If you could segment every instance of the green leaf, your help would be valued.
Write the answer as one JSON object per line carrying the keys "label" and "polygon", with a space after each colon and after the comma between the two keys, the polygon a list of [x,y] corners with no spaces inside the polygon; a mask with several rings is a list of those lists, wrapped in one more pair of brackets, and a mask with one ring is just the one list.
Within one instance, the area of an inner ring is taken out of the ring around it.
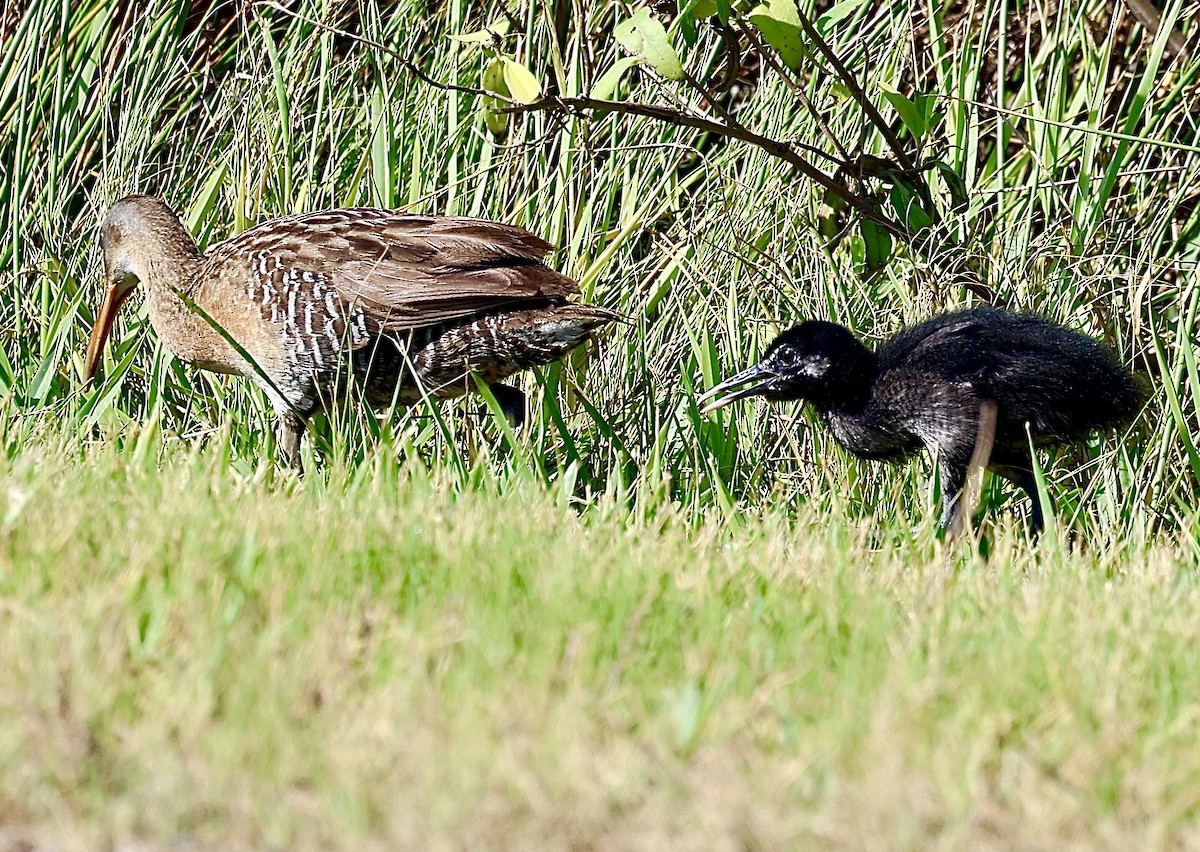
{"label": "green leaf", "polygon": [[933,127],[940,118],[936,108],[937,100],[937,96],[933,94],[927,94],[917,93],[914,97],[913,101],[921,116],[927,129]]}
{"label": "green leaf", "polygon": [[923,112],[909,99],[888,83],[880,81],[879,87],[884,96],[897,112],[906,127],[914,138],[922,137],[927,129]]}
{"label": "green leaf", "polygon": [[885,267],[891,257],[892,251],[892,241],[890,233],[873,221],[863,218],[860,222],[860,231],[864,240],[865,252],[865,263],[867,272],[873,272]]}
{"label": "green leaf", "polygon": [[608,100],[612,99],[623,76],[628,69],[640,61],[638,57],[624,57],[617,60],[609,70],[605,72],[592,88],[590,95],[594,98],[602,100]]}
{"label": "green leaf", "polygon": [[818,32],[824,36],[829,34],[837,23],[852,15],[868,1],[866,0],[843,0],[833,6],[817,19],[815,26]]}
{"label": "green leaf", "polygon": [[938,162],[934,165],[950,192],[951,196],[951,209],[957,212],[965,209],[968,204],[968,193],[965,183],[960,175],[950,166],[943,162]]}
{"label": "green leaf", "polygon": [[930,213],[924,209],[916,189],[904,180],[896,179],[890,193],[893,206],[898,218],[905,223],[909,233],[916,233],[929,227],[934,223]]}
{"label": "green leaf", "polygon": [[224,162],[213,169],[198,193],[186,217],[186,229],[193,234],[197,232],[202,222],[207,218],[216,202],[219,191],[227,175],[228,169]]}
{"label": "green leaf", "polygon": [[490,31],[483,29],[461,34],[453,35],[447,37],[452,41],[463,43],[491,43],[494,37]]}
{"label": "green leaf", "polygon": [[486,91],[502,98],[508,98],[510,93],[504,72],[504,62],[502,57],[494,57],[485,66],[482,77],[482,88]]}
{"label": "green leaf", "polygon": [[818,231],[826,239],[826,247],[830,250],[835,249],[843,234],[844,225],[849,202],[831,189],[826,189],[823,195],[821,204],[818,211]]}
{"label": "green leaf", "polygon": [[682,4],[677,19],[686,44],[690,47],[695,44],[698,36],[697,22],[713,17],[717,12],[716,0],[689,0],[684,4]]}
{"label": "green leaf", "polygon": [[16,381],[16,375],[11,362],[6,355],[3,347],[0,347],[0,396],[5,396],[9,393]]}
{"label": "green leaf", "polygon": [[485,66],[482,79],[482,89],[500,97],[489,95],[483,97],[484,118],[486,127],[495,137],[503,137],[507,132],[510,121],[510,114],[495,111],[506,103],[501,98],[508,98],[510,94],[505,78],[503,58],[495,57]]}
{"label": "green leaf", "polygon": [[784,64],[791,70],[798,71],[808,59],[809,55],[800,25],[796,4],[793,0],[769,0],[766,4],[760,5],[751,10],[748,18],[759,30],[768,43],[776,50]]}
{"label": "green leaf", "polygon": [[672,45],[662,24],[651,17],[647,8],[641,8],[630,18],[618,24],[613,31],[614,37],[626,51],[640,57],[657,73],[666,79],[678,81],[683,79],[684,75],[679,57]]}
{"label": "green leaf", "polygon": [[370,143],[371,185],[375,194],[375,203],[381,207],[391,207],[394,201],[393,159],[395,148],[393,143],[394,135],[391,129],[390,114],[385,93],[381,88],[375,88],[368,99],[371,132]]}
{"label": "green leaf", "polygon": [[732,7],[731,0],[716,0],[716,14],[723,24],[728,24],[732,13]]}
{"label": "green leaf", "polygon": [[491,96],[484,96],[483,102],[485,127],[497,138],[503,138],[507,133],[510,121],[510,114],[496,111],[507,104]]}
{"label": "green leaf", "polygon": [[539,99],[542,88],[540,83],[534,75],[522,64],[507,57],[502,57],[503,67],[503,78],[512,97],[519,102],[524,104],[533,103]]}

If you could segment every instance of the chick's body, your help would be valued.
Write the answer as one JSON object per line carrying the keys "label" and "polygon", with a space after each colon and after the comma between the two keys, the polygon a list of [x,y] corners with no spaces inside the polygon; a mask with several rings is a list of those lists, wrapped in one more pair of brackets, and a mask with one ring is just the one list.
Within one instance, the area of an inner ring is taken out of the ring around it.
{"label": "chick's body", "polygon": [[931,445],[948,454],[969,456],[974,446],[980,405],[987,400],[997,402],[993,462],[1018,456],[1028,464],[1029,435],[1038,448],[1084,440],[1089,434],[1128,422],[1141,406],[1141,394],[1129,372],[1096,340],[1036,316],[988,309],[974,309],[939,316],[896,335],[874,353],[875,371],[869,392],[859,404],[853,399],[826,407],[818,405],[841,444],[865,458],[898,459]]}
{"label": "chick's body", "polygon": [[708,411],[745,396],[760,395],[776,400],[804,399],[811,403],[842,445],[859,457],[896,462],[924,448],[938,459],[944,497],[943,526],[953,524],[986,409],[992,416],[988,468],[1023,488],[1032,499],[1034,528],[1041,526],[1042,515],[1033,478],[1029,441],[1041,448],[1082,441],[1090,434],[1129,423],[1139,410],[1145,396],[1127,369],[1099,341],[1038,316],[979,308],[941,315],[901,332],[873,353],[840,324],[809,321],[784,332],[771,344],[760,363],[716,386],[705,398],[725,393],[705,407]]}

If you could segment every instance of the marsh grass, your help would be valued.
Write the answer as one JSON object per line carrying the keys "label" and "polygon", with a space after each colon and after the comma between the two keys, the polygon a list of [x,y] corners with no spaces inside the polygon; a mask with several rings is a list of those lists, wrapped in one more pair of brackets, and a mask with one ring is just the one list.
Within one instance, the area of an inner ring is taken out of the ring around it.
{"label": "marsh grass", "polygon": [[[952,164],[972,193],[953,224],[972,265],[1001,299],[1103,337],[1152,384],[1152,402],[1132,431],[1043,461],[1058,513],[1053,531],[1033,546],[997,482],[984,488],[982,537],[947,553],[934,540],[935,490],[927,463],[885,468],[850,459],[807,413],[750,401],[707,418],[696,413],[695,393],[756,356],[780,325],[811,316],[840,320],[874,343],[934,311],[970,303],[934,247],[900,253],[884,271],[863,277],[861,239],[826,252],[814,235],[819,195],[761,150],[641,119],[521,117],[503,142],[488,134],[473,98],[420,84],[381,43],[442,81],[478,84],[482,58],[446,37],[488,22],[479,6],[303,3],[291,8],[96,3],[30,3],[0,50],[0,615],[6,664],[0,671],[0,824],[40,845],[247,848],[579,845],[618,848],[1172,846],[1196,841],[1196,493],[1200,475],[1197,355],[1196,77],[1200,68],[1128,22],[1119,4],[1065,1],[1052,14],[1003,0],[975,4],[966,23],[924,4],[863,5],[830,36],[870,93],[883,81],[938,92],[945,116],[922,149]],[[102,283],[95,226],[113,201],[133,190],[165,195],[203,245],[286,213],[359,203],[514,221],[562,246],[552,262],[581,281],[585,299],[625,311],[633,324],[522,381],[533,402],[527,432],[515,437],[478,400],[388,413],[339,408],[312,428],[301,480],[274,469],[269,406],[246,382],[185,369],[159,346],[139,302],[127,308],[99,383],[82,383],[82,354]],[[576,35],[609,29],[622,8],[602,2],[558,40],[547,5],[522,4],[506,47],[558,92],[576,93],[617,55],[613,44]],[[777,137],[824,145],[816,125],[770,71],[755,75],[738,118]],[[854,153],[882,153],[880,142],[838,89],[813,82],[808,91]],[[696,108],[698,98],[642,75],[627,96]],[[689,70],[705,80],[720,59],[702,40]],[[1168,3],[1167,20],[1190,21],[1191,6]]]}
{"label": "marsh grass", "polygon": [[[225,423],[238,456],[253,457],[269,446],[270,416],[261,396],[242,382],[184,370],[153,344],[143,309],[128,311],[102,383],[89,389],[79,383],[80,355],[97,297],[95,223],[112,201],[131,190],[161,193],[179,206],[203,245],[274,215],[339,205],[376,204],[428,212],[487,216],[517,222],[563,246],[554,262],[581,281],[586,298],[627,312],[635,325],[527,381],[535,406],[526,452],[550,474],[576,466],[579,483],[601,491],[614,476],[633,481],[650,469],[669,475],[673,496],[693,511],[850,486],[844,509],[862,514],[881,501],[896,472],[861,469],[817,429],[796,439],[788,411],[749,403],[714,420],[699,417],[690,403],[693,388],[753,356],[781,323],[808,316],[834,316],[873,342],[937,309],[964,304],[964,293],[940,273],[939,252],[900,255],[885,271],[865,280],[853,271],[862,246],[852,238],[832,256],[812,237],[816,193],[760,150],[644,119],[573,119],[560,128],[543,116],[520,117],[502,145],[487,133],[473,98],[422,84],[377,45],[420,59],[430,76],[476,85],[483,58],[446,37],[486,22],[477,9],[453,3],[432,19],[410,6],[256,8],[248,17],[220,4],[186,19],[170,4],[125,14],[105,3],[75,7],[34,4],[6,45],[0,132],[11,176],[5,200],[6,340],[0,384],[11,418],[51,419],[71,433],[113,436],[133,423],[155,420],[179,435],[205,434]],[[927,13],[918,8],[859,12],[834,34],[834,46],[859,63],[865,86],[918,78],[943,96],[945,117],[924,147],[957,168],[972,193],[959,236],[999,298],[1104,336],[1132,363],[1171,381],[1158,393],[1120,481],[1109,459],[1093,466],[1100,448],[1055,464],[1050,477],[1086,527],[1109,525],[1080,494],[1094,469],[1124,525],[1176,526],[1175,511],[1190,502],[1197,475],[1193,293],[1184,285],[1195,262],[1195,217],[1186,201],[1198,167],[1194,150],[1182,141],[1196,71],[1116,16],[1108,27],[1117,37],[1098,45],[1092,29],[1107,18],[1103,4],[1072,6],[1050,22],[1000,2],[981,6],[981,26],[913,38],[917,49],[897,50]],[[505,43],[549,85],[571,94],[616,55],[613,44],[558,43],[543,14],[531,7],[521,12],[526,31]],[[477,445],[504,440],[480,406],[418,408],[422,450],[431,463],[463,465]],[[741,122],[819,145],[824,139],[773,73],[763,71],[738,109]],[[396,419],[349,410],[315,435],[319,455],[355,458]],[[810,92],[845,145],[860,153],[883,153],[851,103],[823,88]],[[991,67],[998,23],[1028,18],[1037,51],[1017,72]],[[688,98],[645,77],[629,96],[675,103]],[[696,77],[712,74],[719,57],[701,43],[691,54]],[[990,89],[1026,121],[975,106]],[[907,495],[920,495],[928,472],[916,465],[906,477]],[[588,26],[605,26],[617,9],[592,9]]]}

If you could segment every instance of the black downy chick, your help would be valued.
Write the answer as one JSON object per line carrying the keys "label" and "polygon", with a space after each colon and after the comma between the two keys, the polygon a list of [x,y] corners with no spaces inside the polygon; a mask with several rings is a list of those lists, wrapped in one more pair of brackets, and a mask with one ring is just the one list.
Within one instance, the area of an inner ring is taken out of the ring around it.
{"label": "black downy chick", "polygon": [[941,315],[900,333],[872,353],[843,326],[823,321],[807,321],[777,336],[759,363],[716,385],[698,400],[707,413],[742,398],[759,395],[774,401],[805,400],[813,405],[839,442],[854,455],[871,460],[899,461],[924,448],[939,461],[943,499],[942,528],[955,529],[984,405],[994,403],[994,436],[987,468],[1025,490],[1032,503],[1031,526],[1040,531],[1044,519],[1030,459],[1029,436],[1037,448],[1084,441],[1090,433],[1123,427],[1137,415],[1146,397],[1134,378],[1101,342],[1037,316],[986,309],[974,309]]}

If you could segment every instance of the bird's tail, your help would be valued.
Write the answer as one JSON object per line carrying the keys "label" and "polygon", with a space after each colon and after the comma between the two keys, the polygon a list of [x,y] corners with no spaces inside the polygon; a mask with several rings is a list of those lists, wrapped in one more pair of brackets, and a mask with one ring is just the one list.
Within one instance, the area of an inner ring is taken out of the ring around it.
{"label": "bird's tail", "polygon": [[576,347],[593,338],[599,329],[616,322],[629,322],[623,314],[600,306],[572,303],[567,303],[541,311],[530,311],[527,317],[514,324],[520,328],[516,338],[523,339],[527,356],[536,359],[537,363],[548,363],[563,356]]}
{"label": "bird's tail", "polygon": [[623,313],[610,309],[595,305],[568,303],[556,309],[556,316],[564,320],[574,320],[590,331],[612,323],[632,324],[631,320]]}

